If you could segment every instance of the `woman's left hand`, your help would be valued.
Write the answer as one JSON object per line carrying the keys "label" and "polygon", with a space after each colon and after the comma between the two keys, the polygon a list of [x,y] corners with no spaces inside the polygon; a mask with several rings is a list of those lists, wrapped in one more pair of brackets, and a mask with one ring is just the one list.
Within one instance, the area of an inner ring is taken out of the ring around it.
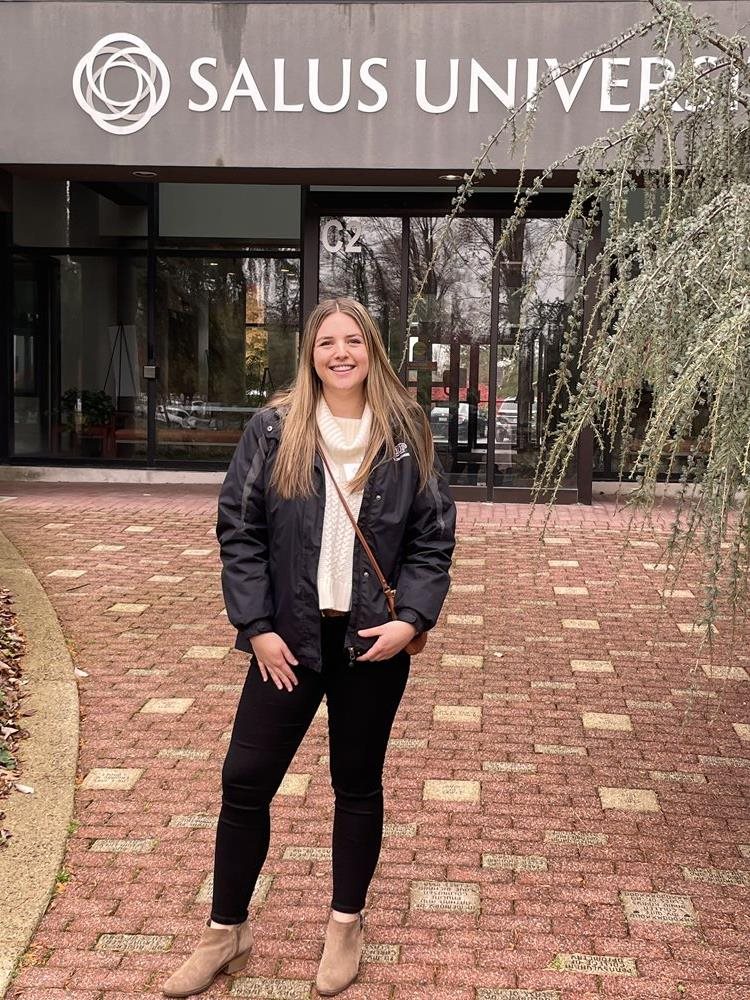
{"label": "woman's left hand", "polygon": [[392,620],[381,625],[365,629],[360,629],[357,634],[364,637],[375,636],[379,637],[372,647],[362,655],[356,658],[356,662],[390,659],[403,649],[417,633],[417,629],[410,623],[398,620]]}

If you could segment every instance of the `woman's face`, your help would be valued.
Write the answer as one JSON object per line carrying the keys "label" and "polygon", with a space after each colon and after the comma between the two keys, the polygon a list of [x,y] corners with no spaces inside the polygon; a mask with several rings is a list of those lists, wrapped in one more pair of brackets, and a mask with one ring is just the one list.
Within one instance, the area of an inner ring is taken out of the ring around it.
{"label": "woman's face", "polygon": [[346,314],[335,312],[325,318],[317,331],[313,349],[313,365],[326,391],[350,395],[353,391],[360,392],[369,370],[369,361],[364,336],[355,320]]}

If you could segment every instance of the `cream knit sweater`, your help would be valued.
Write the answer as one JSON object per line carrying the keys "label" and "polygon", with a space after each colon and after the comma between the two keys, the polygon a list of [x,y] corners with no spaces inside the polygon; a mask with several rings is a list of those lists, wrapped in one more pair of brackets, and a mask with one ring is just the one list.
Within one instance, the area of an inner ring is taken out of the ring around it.
{"label": "cream knit sweater", "polygon": [[[320,608],[332,608],[344,611],[350,610],[351,604],[353,555],[355,532],[324,464],[326,495],[321,548],[317,581]],[[369,441],[372,418],[372,411],[366,401],[362,419],[335,417],[321,394],[316,413],[316,418],[327,460],[346,499],[353,516],[357,520],[360,510],[363,493],[349,494],[346,484],[353,479],[359,468]]]}

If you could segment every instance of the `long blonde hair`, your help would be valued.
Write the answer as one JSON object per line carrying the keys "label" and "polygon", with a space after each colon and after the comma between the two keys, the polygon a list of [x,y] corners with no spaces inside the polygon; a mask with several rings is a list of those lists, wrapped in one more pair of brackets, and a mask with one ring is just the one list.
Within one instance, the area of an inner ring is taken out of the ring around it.
{"label": "long blonde hair", "polygon": [[268,404],[278,407],[282,421],[282,433],[270,484],[283,499],[310,496],[313,492],[313,463],[319,436],[316,418],[317,405],[322,392],[322,383],[314,368],[313,351],[316,335],[323,321],[337,311],[352,318],[361,330],[369,359],[369,370],[363,387],[366,399],[373,411],[370,438],[359,471],[349,485],[350,493],[362,490],[381,446],[386,443],[384,461],[395,456],[396,441],[406,441],[417,463],[419,472],[418,491],[424,488],[433,470],[434,446],[429,422],[421,406],[409,394],[398,378],[389,361],[378,327],[366,308],[353,298],[339,297],[321,301],[310,313],[302,334],[297,376],[291,386],[274,394]]}

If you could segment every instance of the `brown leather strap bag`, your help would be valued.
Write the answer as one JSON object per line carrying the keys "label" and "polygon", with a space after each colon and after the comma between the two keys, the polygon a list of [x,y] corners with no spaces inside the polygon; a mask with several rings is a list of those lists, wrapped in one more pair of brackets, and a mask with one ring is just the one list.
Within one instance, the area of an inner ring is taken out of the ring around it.
{"label": "brown leather strap bag", "polygon": [[[319,451],[347,514],[378,578],[386,598],[392,619],[398,620],[395,606],[396,590],[390,587],[380,568],[370,547],[363,535],[345,499],[328,462],[322,447]],[[418,632],[404,647],[407,654],[412,655],[420,653],[425,647],[427,640],[427,632]]]}

